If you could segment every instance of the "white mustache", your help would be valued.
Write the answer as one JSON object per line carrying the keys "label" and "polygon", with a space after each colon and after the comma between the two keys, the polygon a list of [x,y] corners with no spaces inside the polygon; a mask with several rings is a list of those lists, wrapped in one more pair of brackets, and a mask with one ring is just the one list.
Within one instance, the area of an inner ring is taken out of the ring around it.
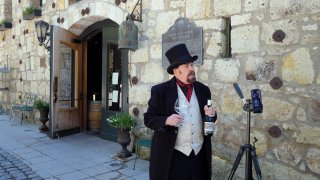
{"label": "white mustache", "polygon": [[193,71],[189,73],[188,76],[192,75],[195,76],[195,72]]}

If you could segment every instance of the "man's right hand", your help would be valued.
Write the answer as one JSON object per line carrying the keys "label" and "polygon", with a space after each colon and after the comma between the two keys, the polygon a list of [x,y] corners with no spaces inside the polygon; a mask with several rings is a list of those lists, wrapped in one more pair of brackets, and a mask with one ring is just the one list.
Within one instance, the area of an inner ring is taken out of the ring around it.
{"label": "man's right hand", "polygon": [[181,115],[177,114],[173,114],[169,116],[166,120],[165,125],[173,126],[178,127],[178,126],[182,120],[183,117]]}

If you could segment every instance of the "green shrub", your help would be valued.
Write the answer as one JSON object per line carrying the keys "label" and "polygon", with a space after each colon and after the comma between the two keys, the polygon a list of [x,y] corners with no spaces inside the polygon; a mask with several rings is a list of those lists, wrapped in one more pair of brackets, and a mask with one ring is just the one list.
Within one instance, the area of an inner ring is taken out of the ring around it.
{"label": "green shrub", "polygon": [[32,6],[28,7],[23,10],[23,15],[29,15],[33,14],[35,8]]}
{"label": "green shrub", "polygon": [[109,117],[106,120],[107,122],[111,127],[123,129],[129,129],[131,130],[136,124],[136,120],[128,113],[117,113],[116,115]]}
{"label": "green shrub", "polygon": [[49,111],[49,103],[41,99],[36,99],[34,102],[33,107],[38,110],[44,110]]}
{"label": "green shrub", "polygon": [[9,21],[5,19],[1,19],[3,20],[0,20],[0,25],[2,25],[9,22]]}

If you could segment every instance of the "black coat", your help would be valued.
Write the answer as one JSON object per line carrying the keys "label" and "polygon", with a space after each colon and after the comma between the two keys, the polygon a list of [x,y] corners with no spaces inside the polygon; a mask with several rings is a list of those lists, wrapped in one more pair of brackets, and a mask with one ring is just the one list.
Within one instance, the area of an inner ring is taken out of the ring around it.
{"label": "black coat", "polygon": [[[148,107],[147,111],[144,115],[144,122],[147,127],[155,131],[152,139],[150,161],[150,180],[167,180],[168,178],[169,170],[178,130],[178,127],[169,126],[165,126],[165,122],[167,117],[175,113],[174,108],[174,104],[178,96],[177,87],[176,83],[175,78],[165,82],[152,87],[151,92],[151,97],[148,103]],[[204,107],[206,104],[208,99],[211,99],[211,93],[208,87],[203,84],[199,82],[194,82],[193,84],[196,95],[198,100],[199,106],[201,113],[202,119],[204,119]],[[205,136],[204,137],[203,147],[205,148],[207,158],[208,176],[211,180],[211,168],[212,156],[211,137]]]}

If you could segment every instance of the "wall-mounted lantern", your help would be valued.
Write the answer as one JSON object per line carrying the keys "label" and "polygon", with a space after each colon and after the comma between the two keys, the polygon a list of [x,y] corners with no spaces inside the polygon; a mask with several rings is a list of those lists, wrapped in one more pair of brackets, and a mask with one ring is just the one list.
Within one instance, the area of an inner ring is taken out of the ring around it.
{"label": "wall-mounted lantern", "polygon": [[142,22],[142,16],[141,18],[142,12],[142,0],[138,0],[132,12],[126,17],[126,21],[125,21],[121,24],[119,28],[118,39],[118,48],[121,49],[128,50],[132,50],[134,51],[138,49],[138,28],[134,23],[134,21],[137,21]]}
{"label": "wall-mounted lantern", "polygon": [[[49,28],[49,24],[46,22],[42,20],[38,21],[36,21],[35,24],[36,29],[37,37],[41,45],[43,45],[50,53],[50,45],[49,47],[48,42],[50,41],[49,37],[47,40],[47,36],[51,37],[50,36],[50,33],[48,32]],[[47,41],[45,44],[46,39]]]}

